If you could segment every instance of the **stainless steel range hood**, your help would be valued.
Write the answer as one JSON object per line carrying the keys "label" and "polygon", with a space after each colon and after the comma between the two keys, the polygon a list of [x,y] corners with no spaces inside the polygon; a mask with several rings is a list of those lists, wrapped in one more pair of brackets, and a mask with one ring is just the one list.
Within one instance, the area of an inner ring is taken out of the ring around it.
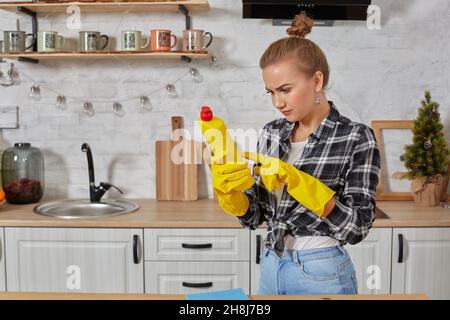
{"label": "stainless steel range hood", "polygon": [[295,15],[303,11],[316,21],[353,20],[366,20],[367,16],[367,9],[372,0],[285,0],[243,0],[243,18],[273,19],[275,21],[291,21]]}

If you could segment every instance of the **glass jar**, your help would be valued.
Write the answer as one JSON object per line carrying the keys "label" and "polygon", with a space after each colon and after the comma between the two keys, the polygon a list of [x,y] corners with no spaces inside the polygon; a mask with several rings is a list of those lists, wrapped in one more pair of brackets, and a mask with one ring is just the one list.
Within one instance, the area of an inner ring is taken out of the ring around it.
{"label": "glass jar", "polygon": [[44,191],[44,160],[40,148],[32,147],[30,143],[15,143],[14,146],[5,150],[2,156],[2,184],[6,199],[9,203],[16,204],[25,204],[38,202],[42,198]]}

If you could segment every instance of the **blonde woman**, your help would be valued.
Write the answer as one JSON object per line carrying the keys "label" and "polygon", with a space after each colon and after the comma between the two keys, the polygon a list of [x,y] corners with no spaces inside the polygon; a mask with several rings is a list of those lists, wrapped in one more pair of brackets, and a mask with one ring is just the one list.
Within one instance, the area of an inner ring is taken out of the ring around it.
{"label": "blonde woman", "polygon": [[[243,163],[213,164],[213,185],[219,195],[222,208],[237,217],[242,225],[253,230],[264,222],[268,225],[264,248],[261,254],[259,294],[357,294],[358,286],[353,263],[344,245],[358,243],[366,237],[375,219],[375,193],[379,178],[380,158],[373,130],[364,124],[352,121],[339,113],[332,101],[328,101],[325,94],[330,72],[326,57],[323,52],[314,42],[305,38],[313,26],[313,21],[304,15],[297,15],[287,31],[289,36],[273,42],[266,50],[259,61],[265,86],[274,106],[284,116],[265,125],[257,147],[257,154],[268,157],[259,159],[254,155],[247,153],[247,159],[256,161],[253,174]],[[233,190],[222,188],[224,181],[230,184]],[[276,170],[267,173],[269,167]]]}

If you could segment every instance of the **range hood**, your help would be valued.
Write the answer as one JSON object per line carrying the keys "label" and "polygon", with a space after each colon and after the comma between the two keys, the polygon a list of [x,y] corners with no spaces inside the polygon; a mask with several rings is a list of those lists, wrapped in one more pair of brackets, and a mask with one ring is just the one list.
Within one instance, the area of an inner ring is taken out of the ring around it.
{"label": "range hood", "polygon": [[282,20],[287,20],[292,21],[295,15],[303,11],[309,16],[315,20],[329,21],[340,20],[366,20],[367,16],[367,9],[372,0],[285,0],[242,0],[243,4],[243,18],[250,18]]}

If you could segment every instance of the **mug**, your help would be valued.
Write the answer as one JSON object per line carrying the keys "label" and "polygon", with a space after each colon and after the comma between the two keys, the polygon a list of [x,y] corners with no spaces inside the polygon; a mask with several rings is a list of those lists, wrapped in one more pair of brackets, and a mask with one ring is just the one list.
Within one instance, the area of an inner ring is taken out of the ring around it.
{"label": "mug", "polygon": [[141,31],[136,31],[132,30],[130,31],[122,31],[121,36],[121,50],[126,51],[137,51],[141,50],[145,48],[149,45],[150,41],[150,37],[146,35],[147,41],[146,39],[146,43],[143,47],[141,44],[142,40],[142,35]]}
{"label": "mug", "polygon": [[[155,30],[151,30],[151,46],[150,50],[153,51],[169,51],[174,47],[175,47],[177,43],[177,39],[175,35],[171,34],[171,31],[167,29],[153,29]],[[171,41],[172,37],[174,39],[174,43],[175,44],[171,45]]]}
{"label": "mug", "polygon": [[[183,30],[183,51],[203,51],[207,48],[209,47],[212,42],[213,38],[212,34],[209,32],[204,32],[204,30],[193,29]],[[204,43],[205,36],[209,36],[210,38],[207,44],[205,46]]]}
{"label": "mug", "polygon": [[[6,53],[19,53],[24,52],[29,49],[33,47],[35,40],[34,36],[31,34],[27,34],[23,31],[4,31],[3,50]],[[26,44],[26,38],[28,37],[31,36],[33,40],[30,46],[26,47],[25,42]]]}
{"label": "mug", "polygon": [[[79,34],[79,50],[82,51],[99,51],[105,49],[109,42],[109,40],[108,36],[104,35],[103,36],[100,32],[92,31],[80,31]],[[104,43],[102,46],[100,43],[102,38],[103,40],[104,38]]]}
{"label": "mug", "polygon": [[57,49],[57,44],[58,32],[50,31],[39,31],[37,36],[38,44],[38,52],[55,52]]}

